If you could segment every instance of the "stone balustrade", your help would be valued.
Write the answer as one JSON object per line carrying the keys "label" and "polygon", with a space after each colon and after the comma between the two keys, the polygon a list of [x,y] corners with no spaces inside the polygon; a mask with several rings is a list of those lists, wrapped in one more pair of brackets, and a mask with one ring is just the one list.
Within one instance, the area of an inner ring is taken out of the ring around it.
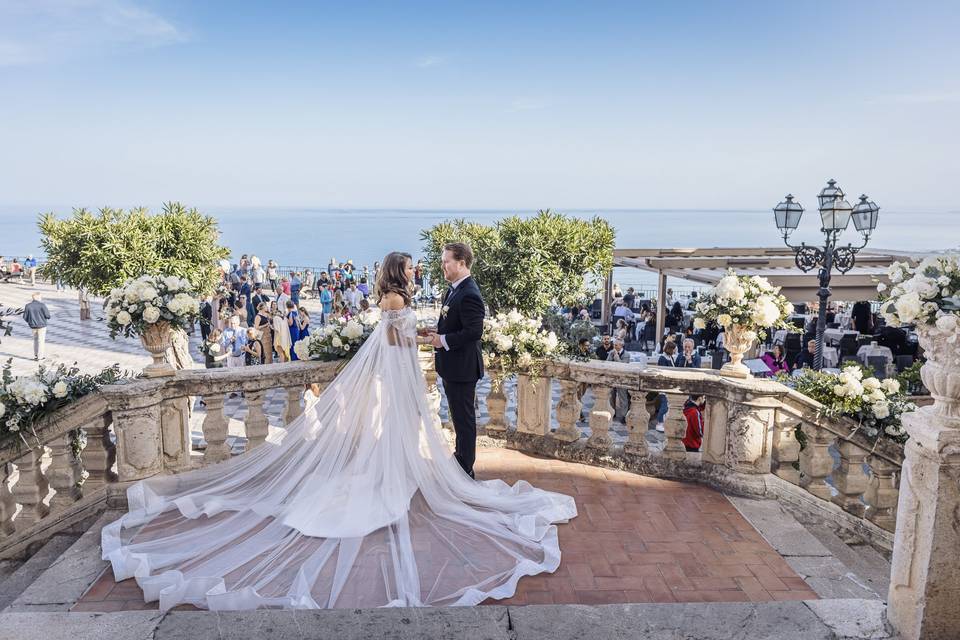
{"label": "stone balustrade", "polygon": [[[562,361],[546,363],[541,376],[519,375],[515,384],[490,389],[485,398],[488,420],[481,425],[486,444],[670,478],[704,482],[731,493],[775,497],[800,509],[812,509],[877,545],[889,548],[895,521],[902,448],[885,440],[874,444],[855,431],[851,423],[822,417],[817,403],[771,380],[723,378],[712,370],[661,368],[618,363]],[[36,429],[42,443],[31,448],[10,442],[0,452],[7,473],[0,489],[0,558],[29,539],[37,531],[106,501],[111,489],[120,502],[125,483],[164,473],[174,473],[226,459],[238,451],[229,446],[224,402],[229,393],[243,393],[247,410],[242,423],[247,451],[266,442],[269,427],[263,404],[270,389],[284,389],[284,423],[301,414],[301,396],[306,383],[328,384],[336,375],[340,363],[298,362],[239,369],[185,370],[165,378],[140,379],[106,387],[47,420]],[[681,441],[686,430],[681,409],[687,395],[707,396],[702,451],[688,453]],[[659,393],[667,396],[670,405],[663,442],[647,437]],[[204,401],[205,413],[200,424],[206,446],[202,451],[192,450],[190,415],[197,397]],[[430,353],[423,352],[421,361],[438,426],[441,401]],[[630,400],[623,427],[614,424],[614,409],[610,400],[613,389],[624,389]],[[79,457],[73,455],[73,437],[79,430],[86,434],[86,445]],[[515,395],[515,414],[507,409]]]}

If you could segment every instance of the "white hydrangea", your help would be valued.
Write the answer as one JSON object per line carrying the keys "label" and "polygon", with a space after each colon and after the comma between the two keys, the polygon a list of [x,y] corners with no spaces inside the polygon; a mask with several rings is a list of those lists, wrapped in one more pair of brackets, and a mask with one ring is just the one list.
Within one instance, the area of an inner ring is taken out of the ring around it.
{"label": "white hydrangea", "polygon": [[523,320],[523,315],[515,309],[509,312],[506,317],[510,322],[515,323]]}
{"label": "white hydrangea", "polygon": [[550,353],[554,351],[558,347],[559,343],[559,339],[555,333],[551,331],[546,337],[544,345],[547,352]]}
{"label": "white hydrangea", "polygon": [[309,347],[309,340],[307,339],[297,341],[294,345],[294,352],[300,360],[310,360]]}
{"label": "white hydrangea", "polygon": [[718,298],[735,302],[741,300],[745,297],[746,293],[740,284],[736,276],[731,274],[722,278],[717,284],[715,288],[715,293]]}
{"label": "white hydrangea", "polygon": [[172,292],[178,291],[181,287],[181,281],[178,277],[174,276],[166,276],[162,280],[167,289]]}
{"label": "white hydrangea", "polygon": [[358,322],[352,319],[350,319],[344,328],[341,333],[343,336],[350,340],[355,340],[363,335],[363,326]]}
{"label": "white hydrangea", "polygon": [[755,323],[760,326],[771,326],[780,316],[780,310],[775,303],[773,299],[768,296],[762,296],[755,302],[752,318]]}
{"label": "white hydrangea", "polygon": [[124,326],[128,325],[132,322],[132,318],[129,312],[122,310],[117,313],[116,317],[116,321],[119,325]]}

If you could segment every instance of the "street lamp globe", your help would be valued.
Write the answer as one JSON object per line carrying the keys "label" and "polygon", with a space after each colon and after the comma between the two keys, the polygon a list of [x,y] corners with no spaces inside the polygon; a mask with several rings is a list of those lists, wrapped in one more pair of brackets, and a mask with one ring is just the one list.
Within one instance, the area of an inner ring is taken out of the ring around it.
{"label": "street lamp globe", "polygon": [[826,232],[840,232],[847,228],[853,207],[844,199],[844,192],[836,184],[836,180],[828,180],[828,186],[823,189],[818,196],[820,204],[819,210],[822,220],[822,229]]}
{"label": "street lamp globe", "polygon": [[855,227],[860,233],[867,237],[874,231],[877,225],[878,219],[879,206],[872,201],[868,200],[866,195],[861,195],[857,204],[853,209],[852,216]]}
{"label": "street lamp globe", "polygon": [[777,227],[784,235],[784,237],[789,236],[798,226],[804,210],[800,203],[794,201],[792,194],[788,194],[785,198],[785,201],[781,202],[773,209],[775,216],[775,222]]}

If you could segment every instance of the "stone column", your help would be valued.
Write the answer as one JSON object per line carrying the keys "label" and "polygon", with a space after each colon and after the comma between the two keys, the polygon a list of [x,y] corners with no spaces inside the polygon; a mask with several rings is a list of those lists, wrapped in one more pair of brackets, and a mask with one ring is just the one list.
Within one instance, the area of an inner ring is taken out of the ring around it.
{"label": "stone column", "polygon": [[[102,388],[101,392],[110,409],[117,441],[116,448],[117,470],[118,479],[122,482],[146,478],[164,472],[165,458],[162,443],[161,414],[162,387],[167,381],[162,379],[153,379],[118,385],[110,385]],[[107,438],[106,433],[102,431],[101,436]]]}
{"label": "stone column", "polygon": [[711,396],[707,400],[708,409],[705,416],[705,430],[703,442],[701,448],[701,458],[703,462],[720,465],[724,465],[726,461],[729,400],[721,396],[715,397]]}
{"label": "stone column", "polygon": [[268,420],[263,410],[263,406],[265,399],[266,391],[248,391],[244,393],[248,410],[245,421],[245,433],[247,440],[247,450],[252,449],[264,443],[269,432],[269,427]]}
{"label": "stone column", "polygon": [[285,388],[286,398],[283,415],[284,425],[288,425],[294,420],[302,414],[303,410],[300,402],[303,391],[302,387],[298,386]]}
{"label": "stone column", "polygon": [[795,433],[799,420],[793,416],[781,411],[776,411],[773,439],[772,460],[773,471],[776,475],[793,484],[800,484],[799,462],[800,446]]}
{"label": "stone column", "polygon": [[735,471],[752,474],[770,474],[775,410],[778,405],[776,398],[765,396],[755,396],[750,393],[744,401],[733,401],[728,408],[728,423],[726,449],[726,466]]}
{"label": "stone column", "polygon": [[591,389],[595,400],[589,418],[589,423],[591,434],[587,442],[587,446],[593,448],[607,450],[612,446],[612,440],[609,434],[609,430],[613,415],[613,410],[610,403],[610,388],[600,384],[593,384]]}
{"label": "stone column", "polygon": [[20,530],[37,522],[48,515],[50,508],[43,502],[49,491],[48,479],[42,474],[40,458],[45,454],[45,448],[41,446],[35,449],[28,449],[24,455],[16,460],[16,464],[19,470],[19,481],[13,486],[12,493],[15,501],[21,505],[21,509],[15,520],[16,528]]}
{"label": "stone column", "polygon": [[624,452],[633,455],[645,455],[649,452],[645,437],[650,419],[650,414],[647,409],[645,400],[646,392],[641,390],[629,390],[630,407],[626,417],[626,424],[628,431],[628,440],[624,446]]}
{"label": "stone column", "polygon": [[566,442],[574,442],[580,438],[581,434],[577,424],[580,418],[581,402],[578,396],[579,383],[573,380],[563,379],[560,383],[561,395],[556,410],[556,415],[558,423],[558,429],[553,435],[556,439]]}
{"label": "stone column", "polygon": [[520,373],[517,377],[517,431],[530,434],[544,436],[550,432],[552,395],[551,390],[552,379],[544,375],[534,377]]}
{"label": "stone column", "polygon": [[191,463],[190,455],[192,447],[192,441],[190,431],[190,399],[186,397],[177,397],[161,401],[161,439],[165,466],[171,469],[184,469],[189,467]]}
{"label": "stone column", "polygon": [[504,390],[505,380],[498,384],[491,379],[491,384],[490,391],[487,396],[486,401],[489,419],[487,423],[484,427],[486,434],[496,436],[504,433],[507,428],[506,410],[507,400]]}
{"label": "stone column", "polygon": [[832,497],[833,502],[848,512],[863,518],[865,506],[860,498],[868,488],[868,479],[863,470],[863,466],[870,453],[853,442],[840,440],[837,447],[840,455],[840,464],[834,474],[834,484],[839,494]]}
{"label": "stone column", "polygon": [[814,495],[825,500],[832,500],[832,491],[826,480],[833,471],[834,461],[829,452],[829,448],[836,440],[835,434],[814,424],[805,421],[802,425],[802,431],[806,438],[806,444],[799,457],[800,469],[802,473],[801,486]]}
{"label": "stone column", "polygon": [[116,461],[116,445],[110,440],[109,423],[104,420],[104,416],[99,416],[82,428],[87,434],[87,445],[82,454],[83,467],[89,474],[85,484],[89,491],[101,487],[110,482],[115,482],[117,478],[112,468]]}
{"label": "stone column", "polygon": [[874,455],[869,459],[869,466],[871,471],[868,492],[864,495],[867,505],[866,518],[888,531],[894,531],[896,520],[896,511],[899,495],[899,490],[897,484],[897,476],[900,468],[886,460]]}
{"label": "stone column", "polygon": [[228,423],[223,410],[225,399],[224,395],[218,394],[204,395],[204,400],[206,404],[206,414],[202,423],[202,429],[207,445],[203,460],[204,464],[211,464],[230,458],[231,450],[226,441],[228,434]]}
{"label": "stone column", "polygon": [[47,477],[50,485],[56,492],[50,500],[51,511],[61,510],[71,505],[82,497],[81,487],[77,485],[82,473],[78,470],[79,460],[73,456],[71,432],[69,432],[50,440],[51,457],[52,461],[47,471]]}

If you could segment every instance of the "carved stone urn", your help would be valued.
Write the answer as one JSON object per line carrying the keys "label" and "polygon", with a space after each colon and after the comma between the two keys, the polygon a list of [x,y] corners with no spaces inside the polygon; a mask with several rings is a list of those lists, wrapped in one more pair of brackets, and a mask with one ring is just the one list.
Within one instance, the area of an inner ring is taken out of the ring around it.
{"label": "carved stone urn", "polygon": [[161,321],[151,324],[147,324],[141,335],[141,340],[144,347],[151,355],[153,362],[144,368],[143,373],[148,378],[174,375],[175,371],[174,367],[166,360],[165,355],[168,349],[172,348],[172,331],[170,323],[166,321]]}
{"label": "carved stone urn", "polygon": [[730,362],[723,365],[720,371],[721,376],[737,378],[747,378],[751,376],[749,368],[742,363],[743,357],[751,348],[757,336],[755,332],[742,325],[733,325],[726,327],[724,334],[724,347],[730,354]]}
{"label": "carved stone urn", "polygon": [[934,400],[931,413],[939,419],[944,426],[960,427],[960,327],[945,331],[933,326],[919,326],[918,337],[927,360],[920,372],[922,380]]}

